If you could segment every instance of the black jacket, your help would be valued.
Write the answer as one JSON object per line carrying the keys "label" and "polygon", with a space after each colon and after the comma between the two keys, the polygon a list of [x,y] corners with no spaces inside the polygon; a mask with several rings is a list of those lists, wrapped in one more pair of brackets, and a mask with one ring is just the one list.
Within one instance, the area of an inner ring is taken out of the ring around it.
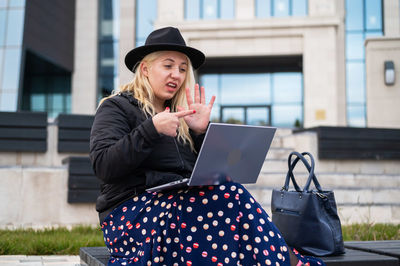
{"label": "black jacket", "polygon": [[[156,131],[150,115],[146,118],[137,101],[131,93],[121,93],[104,101],[97,110],[91,132],[90,143],[90,157],[95,174],[101,181],[101,192],[96,203],[96,210],[101,213],[133,196],[137,187],[147,187],[190,176],[196,159],[196,154],[191,151],[189,144],[184,145],[174,138],[160,134]],[[195,149],[199,152],[204,135],[196,136],[193,132],[189,132],[195,144]]]}

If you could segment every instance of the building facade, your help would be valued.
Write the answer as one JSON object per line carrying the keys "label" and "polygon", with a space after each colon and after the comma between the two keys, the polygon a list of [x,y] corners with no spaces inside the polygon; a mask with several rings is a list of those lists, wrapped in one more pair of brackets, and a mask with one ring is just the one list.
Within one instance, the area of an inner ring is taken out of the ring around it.
{"label": "building facade", "polygon": [[[50,117],[55,117],[60,113],[94,114],[100,98],[132,79],[132,73],[123,65],[124,56],[130,49],[143,44],[147,35],[157,27],[174,26],[180,29],[188,45],[198,48],[207,55],[207,63],[195,73],[199,82],[206,87],[207,97],[217,96],[211,120],[217,121],[287,127],[311,127],[320,125],[368,127],[400,127],[400,108],[394,103],[400,101],[400,53],[399,49],[400,27],[400,0],[173,0],[167,1],[147,0],[126,1],[116,0],[93,0],[57,1],[44,5],[43,1],[3,0],[0,4],[0,94],[0,111],[15,111],[20,110],[47,111]],[[395,80],[391,85],[384,82],[385,62],[392,62]]]}

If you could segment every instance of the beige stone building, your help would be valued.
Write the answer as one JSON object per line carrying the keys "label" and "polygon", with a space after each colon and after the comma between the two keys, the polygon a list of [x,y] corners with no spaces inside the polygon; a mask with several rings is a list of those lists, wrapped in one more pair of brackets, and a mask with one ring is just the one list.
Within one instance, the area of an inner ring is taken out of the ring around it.
{"label": "beige stone building", "polygon": [[[206,54],[207,62],[196,74],[198,81],[206,87],[207,98],[212,94],[217,96],[211,119],[215,121],[277,126],[278,130],[257,183],[248,188],[269,213],[271,189],[281,187],[287,170],[287,156],[291,150],[309,151],[315,155],[318,175],[323,187],[335,190],[339,213],[343,223],[372,222],[387,222],[400,223],[400,165],[397,160],[361,159],[318,159],[318,137],[315,132],[291,133],[296,128],[309,128],[321,126],[400,129],[400,0],[159,0],[78,0],[72,1],[54,0],[44,6],[42,1],[4,1],[0,5],[0,111],[18,111],[47,112],[49,120],[46,130],[47,149],[43,152],[0,151],[0,228],[59,226],[68,226],[83,223],[97,225],[97,218],[93,203],[68,203],[69,168],[61,161],[70,156],[87,156],[87,152],[60,153],[58,146],[60,129],[55,118],[60,114],[94,115],[100,98],[132,79],[132,73],[124,66],[124,56],[131,49],[144,43],[145,37],[154,29],[166,26],[174,26],[180,29],[188,45],[198,48]],[[298,175],[301,182],[307,177],[302,170]]]}

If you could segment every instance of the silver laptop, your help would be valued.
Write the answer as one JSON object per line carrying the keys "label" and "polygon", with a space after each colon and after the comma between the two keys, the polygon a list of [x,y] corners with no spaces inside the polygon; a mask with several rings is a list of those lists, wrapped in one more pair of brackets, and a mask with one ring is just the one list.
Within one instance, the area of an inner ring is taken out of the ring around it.
{"label": "silver laptop", "polygon": [[196,162],[190,178],[186,178],[146,189],[150,192],[165,190],[183,186],[195,186],[216,185],[231,181],[243,184],[248,183],[256,183],[258,177],[276,131],[275,127],[256,126],[215,123],[210,123]]}

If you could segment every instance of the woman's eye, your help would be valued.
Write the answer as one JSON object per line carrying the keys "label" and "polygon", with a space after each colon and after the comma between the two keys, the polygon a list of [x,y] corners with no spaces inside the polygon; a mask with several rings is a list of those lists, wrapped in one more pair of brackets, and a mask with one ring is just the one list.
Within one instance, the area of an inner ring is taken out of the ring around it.
{"label": "woman's eye", "polygon": [[182,72],[186,72],[186,69],[182,68],[179,70]]}
{"label": "woman's eye", "polygon": [[165,65],[166,68],[171,68],[173,66],[169,65]]}

